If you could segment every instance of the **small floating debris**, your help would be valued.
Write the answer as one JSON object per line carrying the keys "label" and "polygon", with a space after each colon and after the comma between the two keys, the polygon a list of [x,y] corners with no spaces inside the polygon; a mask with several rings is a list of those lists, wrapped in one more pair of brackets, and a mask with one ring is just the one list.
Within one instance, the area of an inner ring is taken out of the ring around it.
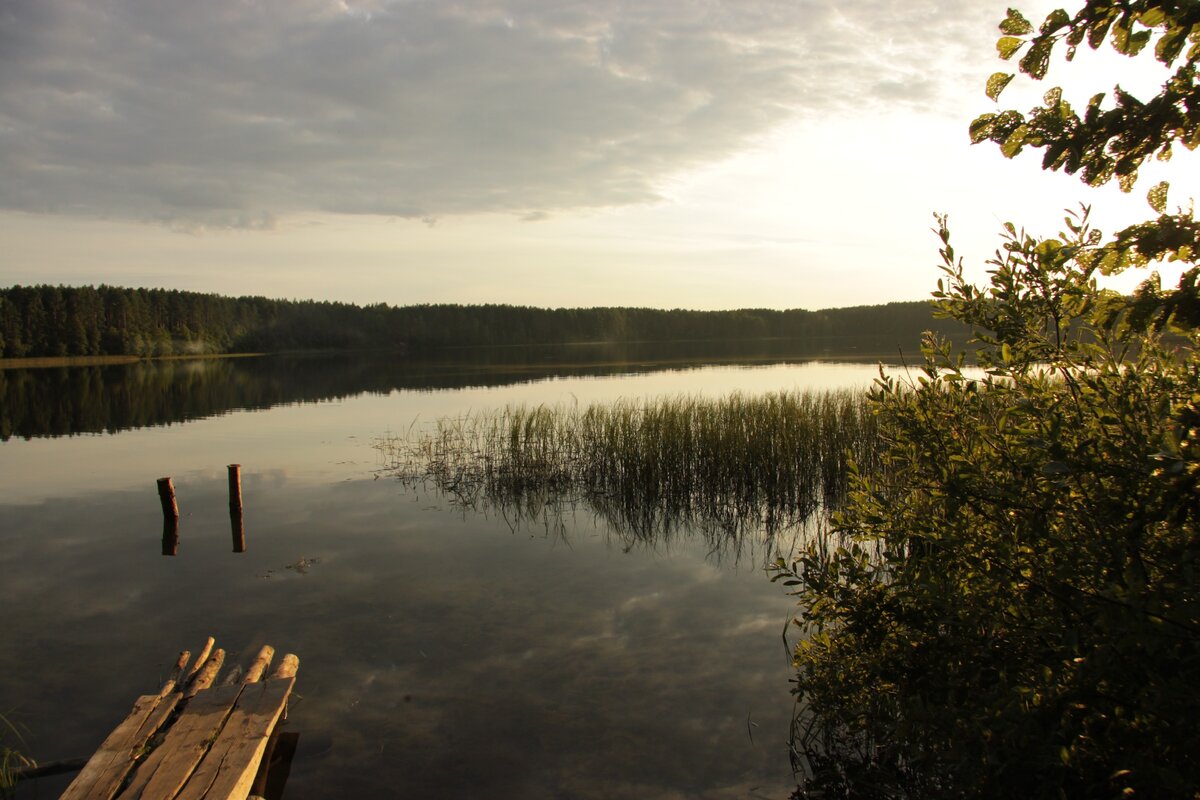
{"label": "small floating debris", "polygon": [[[315,557],[307,558],[301,558],[290,564],[286,565],[281,569],[290,570],[300,575],[308,574],[309,569],[313,566],[320,563],[322,559]],[[274,577],[279,570],[273,569],[269,569],[264,572],[259,574],[257,577],[265,579]]]}
{"label": "small floating debris", "polygon": [[307,574],[308,570],[314,565],[320,563],[320,558],[301,558],[295,562],[286,566],[285,568],[296,572],[300,574]]}

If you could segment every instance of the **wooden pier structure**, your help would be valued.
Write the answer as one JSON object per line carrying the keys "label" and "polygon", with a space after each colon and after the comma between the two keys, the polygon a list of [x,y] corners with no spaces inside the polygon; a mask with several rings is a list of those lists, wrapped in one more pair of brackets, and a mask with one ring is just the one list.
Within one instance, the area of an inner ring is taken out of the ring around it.
{"label": "wooden pier structure", "polygon": [[298,657],[285,654],[269,677],[263,678],[274,656],[274,648],[265,645],[244,673],[236,666],[218,683],[226,655],[210,637],[194,662],[188,650],[181,653],[170,677],[157,693],[138,697],[131,712],[107,737],[61,797],[66,800],[242,800],[261,793],[278,723],[283,719],[299,665]]}

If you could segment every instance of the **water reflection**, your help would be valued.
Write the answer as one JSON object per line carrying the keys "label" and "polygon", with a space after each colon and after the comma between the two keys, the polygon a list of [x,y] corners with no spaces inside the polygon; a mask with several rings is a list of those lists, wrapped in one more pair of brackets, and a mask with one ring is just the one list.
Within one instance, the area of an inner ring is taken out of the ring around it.
{"label": "water reflection", "polygon": [[[7,624],[0,645],[0,707],[28,730],[27,750],[40,760],[73,757],[94,749],[138,693],[161,686],[162,656],[210,634],[247,645],[246,660],[267,640],[305,661],[289,728],[302,733],[288,785],[288,797],[780,797],[793,789],[787,757],[789,656],[779,639],[793,605],[748,561],[718,547],[785,547],[748,531],[731,538],[718,514],[710,537],[695,517],[633,517],[593,495],[592,511],[568,505],[576,496],[523,495],[521,510],[548,526],[514,525],[514,508],[492,504],[482,515],[374,477],[381,465],[371,437],[424,420],[513,404],[587,403],[629,397],[694,396],[869,383],[875,368],[819,365],[697,370],[614,364],[495,367],[444,363],[419,376],[416,366],[361,363],[341,357],[156,364],[62,375],[5,372],[5,425],[21,420],[34,439],[0,444],[0,604]],[[153,478],[170,474],[178,487],[181,516],[165,530]],[[432,375],[475,386],[503,375],[519,381],[498,389],[429,392]],[[229,462],[245,462],[242,519],[232,513]],[[142,428],[112,436],[50,438],[53,431],[119,430],[120,425]],[[574,370],[584,379],[527,381]],[[231,537],[255,543],[231,558]],[[193,424],[155,427],[198,415],[211,417]],[[422,390],[392,392],[401,377]],[[269,410],[224,414],[223,409],[272,406]],[[296,404],[336,396],[340,402]]]}
{"label": "water reflection", "polygon": [[[366,393],[386,394],[398,389],[430,391],[471,387],[494,387],[553,378],[618,375],[719,365],[797,363],[828,355],[786,340],[577,345],[552,347],[464,348],[423,356],[396,354],[337,354],[149,362],[121,365],[40,369],[0,369],[0,439],[68,436],[165,425],[217,415],[240,409],[264,409],[280,405],[341,399]],[[892,358],[897,354],[894,345],[868,340],[838,352],[838,360]]]}
{"label": "water reflection", "polygon": [[230,508],[230,513],[233,553],[242,553],[246,552],[246,545],[243,514],[241,509]]}
{"label": "water reflection", "polygon": [[178,552],[180,536],[179,535],[179,520],[177,516],[164,516],[163,522],[162,545],[162,554],[165,556],[176,556]]}
{"label": "water reflection", "polygon": [[788,664],[778,638],[788,604],[755,573],[722,570],[704,561],[703,548],[680,543],[670,559],[619,553],[602,524],[576,526],[568,541],[513,535],[499,522],[422,507],[387,481],[357,481],[322,487],[292,484],[280,473],[246,475],[254,494],[255,549],[231,559],[223,529],[224,474],[189,492],[188,558],[164,559],[145,545],[161,514],[145,491],[116,492],[35,506],[0,506],[0,528],[10,533],[0,554],[0,599],[9,621],[0,648],[0,703],[29,728],[29,750],[43,759],[80,755],[96,745],[136,694],[158,684],[162,655],[211,633],[248,648],[228,657],[246,660],[265,640],[299,654],[304,664],[287,728],[303,733],[287,786],[288,797],[626,798],[786,796],[790,778],[786,758]]}

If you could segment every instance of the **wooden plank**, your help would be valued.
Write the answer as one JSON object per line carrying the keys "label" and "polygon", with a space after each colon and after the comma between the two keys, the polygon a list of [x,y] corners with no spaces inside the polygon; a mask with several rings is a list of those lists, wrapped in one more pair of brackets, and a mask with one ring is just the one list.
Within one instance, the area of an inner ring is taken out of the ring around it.
{"label": "wooden plank", "polygon": [[279,720],[295,682],[294,676],[245,685],[233,711],[210,750],[188,780],[177,800],[246,800],[251,789],[270,736]]}
{"label": "wooden plank", "polygon": [[62,796],[68,800],[108,800],[114,796],[150,738],[169,716],[181,698],[180,693],[171,693],[164,697],[159,695],[146,695],[138,698],[131,712],[103,742]]}
{"label": "wooden plank", "polygon": [[292,731],[281,731],[278,725],[272,739],[275,743],[273,752],[269,745],[248,800],[279,800],[284,797],[284,792],[290,773],[300,734]]}
{"label": "wooden plank", "polygon": [[230,714],[243,687],[239,684],[205,690],[193,697],[168,732],[162,742],[137,769],[129,786],[121,796],[122,800],[142,798],[157,800],[173,798],[185,784],[218,735]]}
{"label": "wooden plank", "polygon": [[277,727],[269,737],[250,789],[246,800],[265,800],[265,794],[272,763],[281,734]]}

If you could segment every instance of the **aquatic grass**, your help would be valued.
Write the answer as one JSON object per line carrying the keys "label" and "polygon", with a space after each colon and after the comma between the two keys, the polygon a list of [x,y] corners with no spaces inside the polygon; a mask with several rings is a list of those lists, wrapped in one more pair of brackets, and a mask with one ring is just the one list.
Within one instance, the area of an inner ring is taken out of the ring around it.
{"label": "aquatic grass", "polygon": [[376,439],[383,471],[411,485],[431,486],[463,506],[487,505],[519,518],[531,518],[583,502],[622,533],[640,539],[661,538],[684,526],[711,534],[740,534],[756,528],[770,534],[837,507],[846,498],[850,461],[869,471],[877,464],[879,435],[865,392],[840,390],[823,392],[789,391],[750,395],[735,392],[717,399],[683,395],[656,399],[627,399],[585,406],[516,406],[439,420],[431,427]]}
{"label": "aquatic grass", "polygon": [[13,723],[8,720],[6,716],[0,714],[0,747],[0,797],[9,797],[13,795],[20,771],[29,767],[36,766],[35,762],[23,754],[14,746],[3,741],[11,736],[15,740],[17,745],[23,744],[23,738],[20,732]]}

